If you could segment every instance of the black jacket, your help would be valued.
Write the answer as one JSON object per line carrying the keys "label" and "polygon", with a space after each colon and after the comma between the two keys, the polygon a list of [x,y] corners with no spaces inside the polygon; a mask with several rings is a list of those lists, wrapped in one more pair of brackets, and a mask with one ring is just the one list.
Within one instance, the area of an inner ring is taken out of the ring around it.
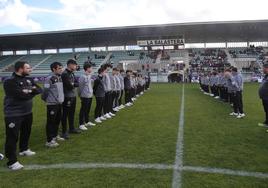
{"label": "black jacket", "polygon": [[93,90],[93,94],[97,97],[105,97],[105,91],[103,81],[104,83],[103,78],[103,77],[99,75],[94,82]]}
{"label": "black jacket", "polygon": [[34,96],[41,93],[42,89],[36,84],[32,78],[23,76],[20,76],[14,73],[13,74],[10,78],[9,78],[5,80],[3,85],[5,93],[4,104],[4,111],[5,117],[15,117],[20,116],[27,115],[32,113],[32,100]]}
{"label": "black jacket", "polygon": [[268,74],[266,75],[265,76],[261,85],[259,89],[259,97],[264,100],[268,100]]}
{"label": "black jacket", "polygon": [[63,84],[64,92],[64,96],[67,97],[76,97],[76,95],[75,88],[80,86],[79,85],[78,81],[75,78],[75,77],[74,73],[70,71],[67,68],[62,74],[61,76]]}
{"label": "black jacket", "polygon": [[125,90],[127,90],[131,89],[131,83],[130,78],[126,76],[124,79],[124,84]]}

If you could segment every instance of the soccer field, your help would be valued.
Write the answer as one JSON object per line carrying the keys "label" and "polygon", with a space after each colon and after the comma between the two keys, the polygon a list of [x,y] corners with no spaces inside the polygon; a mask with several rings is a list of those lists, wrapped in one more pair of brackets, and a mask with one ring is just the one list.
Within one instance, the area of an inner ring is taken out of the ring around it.
{"label": "soccer field", "polygon": [[[230,106],[208,96],[203,95],[200,91],[198,85],[162,84],[153,84],[150,90],[138,99],[132,107],[120,111],[116,117],[88,130],[80,135],[72,135],[70,140],[61,142],[58,148],[49,149],[45,148],[45,136],[46,108],[39,96],[35,99],[33,112],[34,120],[30,144],[30,148],[38,154],[32,157],[19,157],[19,161],[25,166],[25,170],[14,172],[8,171],[5,166],[6,160],[0,162],[0,187],[97,187],[142,187],[146,188],[153,187],[244,187],[268,187],[268,135],[263,128],[258,127],[257,123],[263,121],[264,115],[260,100],[257,94],[258,84],[245,84],[244,103],[246,115],[245,119],[236,119],[228,115],[232,111]],[[4,128],[3,113],[1,113],[0,141],[1,149],[4,144]],[[0,105],[3,106],[3,91],[1,86],[0,99]],[[78,100],[76,112],[77,119],[80,105]],[[94,103],[90,114],[93,118]],[[78,125],[78,118],[75,123]]]}

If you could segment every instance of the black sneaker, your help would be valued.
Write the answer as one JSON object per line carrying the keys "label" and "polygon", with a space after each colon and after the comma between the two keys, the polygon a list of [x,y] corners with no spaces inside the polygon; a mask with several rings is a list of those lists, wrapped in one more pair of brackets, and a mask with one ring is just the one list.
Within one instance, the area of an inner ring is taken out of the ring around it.
{"label": "black sneaker", "polygon": [[72,134],[80,134],[81,132],[81,131],[77,129],[72,129],[74,130],[70,130],[69,133]]}

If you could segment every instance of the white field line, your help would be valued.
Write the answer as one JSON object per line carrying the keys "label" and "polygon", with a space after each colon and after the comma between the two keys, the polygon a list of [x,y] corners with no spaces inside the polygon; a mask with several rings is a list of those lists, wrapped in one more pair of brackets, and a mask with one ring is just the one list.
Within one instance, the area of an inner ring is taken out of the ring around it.
{"label": "white field line", "polygon": [[256,172],[254,172],[239,170],[226,169],[218,168],[205,167],[187,166],[183,166],[181,170],[184,171],[188,171],[204,173],[221,174],[225,175],[240,176],[248,177],[263,178],[268,178],[268,173]]}
{"label": "white field line", "polygon": [[[147,164],[137,163],[139,164],[133,163],[60,163],[58,164],[46,164],[42,165],[34,164],[24,165],[24,170],[36,170],[55,169],[99,169],[97,168],[108,169],[116,168],[123,169],[145,169],[164,170],[169,170],[173,169],[173,165],[161,164]],[[10,171],[9,169],[5,168],[0,168],[0,172]]]}
{"label": "white field line", "polygon": [[[35,170],[58,169],[136,169],[145,170],[149,169],[154,170],[179,170],[181,173],[182,171],[193,172],[204,173],[219,174],[235,176],[251,177],[268,179],[268,173],[257,172],[253,172],[240,170],[224,169],[220,168],[204,167],[190,166],[186,166],[178,167],[174,168],[174,165],[170,164],[171,165],[165,164],[153,164],[143,163],[145,164],[139,163],[86,163],[61,163],[57,164],[48,164],[40,165],[36,164],[26,165],[24,166],[24,170]],[[4,167],[0,167],[0,172],[10,172],[10,170]]]}
{"label": "white field line", "polygon": [[184,143],[183,139],[184,129],[184,92],[184,84],[183,84],[181,100],[180,114],[179,121],[178,135],[176,147],[176,151],[175,162],[174,166],[172,184],[172,188],[180,188],[182,184],[182,177],[181,170],[183,166],[183,147]]}

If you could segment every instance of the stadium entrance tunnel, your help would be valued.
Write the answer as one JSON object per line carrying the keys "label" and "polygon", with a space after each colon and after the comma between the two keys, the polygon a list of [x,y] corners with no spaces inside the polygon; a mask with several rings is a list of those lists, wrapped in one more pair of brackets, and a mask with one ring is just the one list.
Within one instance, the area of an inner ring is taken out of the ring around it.
{"label": "stadium entrance tunnel", "polygon": [[172,73],[171,71],[168,75],[168,82],[171,83],[175,83],[175,82],[179,83],[183,81],[183,73],[184,75],[183,71],[173,71]]}

